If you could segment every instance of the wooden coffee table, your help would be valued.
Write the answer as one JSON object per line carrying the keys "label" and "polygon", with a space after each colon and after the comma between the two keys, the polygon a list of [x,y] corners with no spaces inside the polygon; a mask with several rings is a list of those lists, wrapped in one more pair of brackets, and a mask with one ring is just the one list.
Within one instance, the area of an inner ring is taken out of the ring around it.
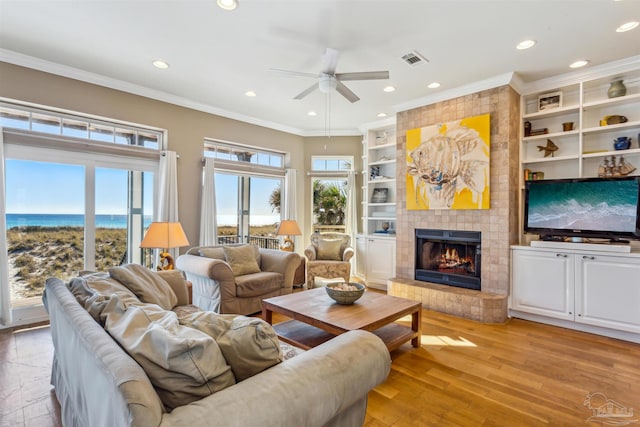
{"label": "wooden coffee table", "polygon": [[[278,313],[293,319],[273,325],[276,332],[282,340],[296,346],[306,349],[314,347],[342,333],[359,329],[373,332],[383,340],[390,352],[409,340],[414,347],[420,347],[421,303],[414,301],[395,297],[371,291],[365,291],[362,297],[351,305],[339,305],[328,296],[324,288],[315,289],[262,300],[263,312],[263,319],[272,324],[272,313]],[[411,328],[394,321],[411,314]]]}

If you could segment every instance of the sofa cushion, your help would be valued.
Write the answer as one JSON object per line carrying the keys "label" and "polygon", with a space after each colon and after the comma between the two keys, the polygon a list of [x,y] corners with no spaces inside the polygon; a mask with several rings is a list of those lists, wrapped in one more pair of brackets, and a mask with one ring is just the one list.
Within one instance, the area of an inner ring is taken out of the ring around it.
{"label": "sofa cushion", "polygon": [[232,372],[215,340],[203,332],[179,324],[175,313],[164,310],[155,304],[130,304],[121,300],[118,295],[113,295],[105,309],[106,316],[105,329],[144,370],[167,408],[172,409],[203,398],[234,384],[235,380]]}
{"label": "sofa cushion", "polygon": [[166,310],[171,310],[177,303],[177,297],[167,282],[155,272],[152,271],[147,268],[137,264],[130,264],[119,267],[113,267],[109,269],[109,275],[114,279],[121,283],[134,293],[142,303],[156,304]]}
{"label": "sofa cushion", "polygon": [[271,292],[279,290],[282,286],[285,277],[280,273],[274,272],[265,272],[267,271],[257,273],[239,276],[235,276],[236,290],[236,296],[242,298],[256,297]]}
{"label": "sofa cushion", "polygon": [[224,249],[225,259],[232,269],[234,276],[240,276],[260,272],[260,267],[258,263],[253,245],[243,245],[241,246],[225,246]]}
{"label": "sofa cushion", "polygon": [[199,312],[180,318],[180,323],[201,331],[212,337],[218,344],[227,362],[233,371],[236,381],[241,381],[283,361],[283,354],[276,334],[272,326],[260,318],[232,315],[222,315],[211,312]]}
{"label": "sofa cushion", "polygon": [[334,260],[338,261],[342,260],[341,247],[343,239],[318,239],[317,248],[317,260]]}
{"label": "sofa cushion", "polygon": [[113,279],[106,273],[93,273],[85,272],[82,276],[71,279],[67,286],[78,302],[93,317],[95,321],[103,325],[104,320],[101,316],[103,311],[112,295],[116,294],[125,299],[137,300],[136,295],[120,283]]}
{"label": "sofa cushion", "polygon": [[199,249],[199,252],[200,256],[203,256],[208,258],[225,260],[225,256],[223,246],[216,246],[212,247],[203,247]]}

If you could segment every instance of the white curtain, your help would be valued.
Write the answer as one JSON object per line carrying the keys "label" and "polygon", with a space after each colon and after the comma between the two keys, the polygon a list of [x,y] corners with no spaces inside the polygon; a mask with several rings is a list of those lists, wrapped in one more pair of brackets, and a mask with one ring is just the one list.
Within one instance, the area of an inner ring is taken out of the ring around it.
{"label": "white curtain", "polygon": [[0,128],[0,219],[0,324],[8,326],[12,323],[11,306],[11,295],[9,283],[8,268],[8,250],[6,238],[6,215],[5,208],[6,204],[5,189],[5,165],[3,135],[2,128]]}
{"label": "white curtain", "polygon": [[[172,151],[163,151],[159,163],[159,191],[157,192],[158,198],[156,221],[171,222],[179,222],[178,211],[177,171],[177,154]],[[179,248],[173,248],[168,251],[175,260],[179,253]]]}
{"label": "white curtain", "polygon": [[297,219],[296,210],[296,206],[295,201],[296,193],[297,169],[286,169],[285,174],[285,180],[284,184],[285,188],[284,197],[284,204],[281,206],[284,219],[295,220]]}
{"label": "white curtain", "polygon": [[356,173],[355,171],[349,171],[347,182],[347,199],[346,226],[346,233],[350,235],[351,239],[352,245],[355,244],[355,236],[357,232],[357,201],[355,177]]}
{"label": "white curtain", "polygon": [[[283,219],[293,220],[297,220],[295,198],[296,200],[296,190],[297,170],[290,168],[285,170],[284,191],[281,191],[281,215]],[[289,236],[293,239],[295,247],[299,247],[296,241],[297,236]]]}
{"label": "white curtain", "polygon": [[199,244],[203,246],[217,245],[217,229],[216,216],[215,193],[215,166],[214,168],[215,159],[211,158],[205,158],[203,172],[203,181],[201,199],[200,229]]}

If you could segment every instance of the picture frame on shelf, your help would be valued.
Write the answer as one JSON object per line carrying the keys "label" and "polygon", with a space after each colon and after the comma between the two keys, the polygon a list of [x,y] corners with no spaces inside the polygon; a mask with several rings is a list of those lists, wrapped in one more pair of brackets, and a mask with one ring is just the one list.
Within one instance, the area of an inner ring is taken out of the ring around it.
{"label": "picture frame on shelf", "polygon": [[386,187],[380,187],[378,188],[374,188],[372,194],[371,199],[371,203],[385,203],[387,202],[389,189]]}
{"label": "picture frame on shelf", "polygon": [[542,94],[538,97],[538,111],[540,112],[562,107],[562,91],[553,92]]}

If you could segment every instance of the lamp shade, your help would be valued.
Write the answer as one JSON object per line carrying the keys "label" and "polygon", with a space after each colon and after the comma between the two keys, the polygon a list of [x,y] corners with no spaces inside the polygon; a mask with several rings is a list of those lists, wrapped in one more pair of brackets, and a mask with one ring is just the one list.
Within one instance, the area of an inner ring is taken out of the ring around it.
{"label": "lamp shade", "polygon": [[302,235],[300,228],[295,220],[283,220],[280,224],[276,233],[276,235]]}
{"label": "lamp shade", "polygon": [[143,240],[140,245],[141,248],[162,248],[160,249],[181,247],[189,245],[189,242],[180,223],[178,222],[152,222],[145,235]]}

